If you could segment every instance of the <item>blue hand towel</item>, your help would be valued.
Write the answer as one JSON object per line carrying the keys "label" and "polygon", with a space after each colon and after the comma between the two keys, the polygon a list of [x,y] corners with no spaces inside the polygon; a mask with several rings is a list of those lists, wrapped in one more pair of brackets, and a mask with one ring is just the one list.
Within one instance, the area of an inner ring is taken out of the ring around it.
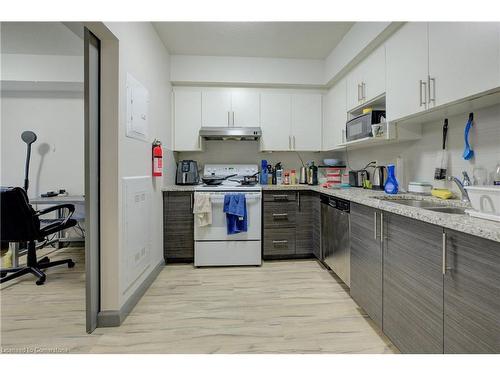
{"label": "blue hand towel", "polygon": [[246,201],[245,194],[226,194],[224,197],[224,206],[222,211],[226,213],[227,231],[228,235],[235,234],[242,232],[247,232],[247,214]]}

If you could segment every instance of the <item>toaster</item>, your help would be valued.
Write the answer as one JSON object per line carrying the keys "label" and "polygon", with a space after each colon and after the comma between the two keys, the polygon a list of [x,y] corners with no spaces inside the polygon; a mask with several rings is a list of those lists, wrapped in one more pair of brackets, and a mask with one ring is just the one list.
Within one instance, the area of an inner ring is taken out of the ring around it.
{"label": "toaster", "polygon": [[197,162],[193,160],[182,160],[177,164],[176,179],[176,185],[195,185],[199,183],[199,176]]}

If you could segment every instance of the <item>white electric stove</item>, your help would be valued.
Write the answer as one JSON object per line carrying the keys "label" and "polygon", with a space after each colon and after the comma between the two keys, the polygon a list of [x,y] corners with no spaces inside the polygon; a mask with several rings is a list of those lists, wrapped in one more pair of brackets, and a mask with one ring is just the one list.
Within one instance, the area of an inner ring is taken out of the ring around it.
{"label": "white electric stove", "polygon": [[[229,176],[235,174],[237,175],[224,181],[219,185],[199,185],[195,187],[195,197],[199,194],[209,194],[212,207],[212,224],[207,226],[198,226],[195,220],[194,232],[195,246],[194,262],[195,266],[226,266],[249,265],[261,265],[261,222],[262,218],[261,207],[262,194],[260,185],[242,185],[240,181],[246,176],[254,175],[258,170],[257,165],[206,164],[204,168],[203,176]],[[248,231],[230,235],[227,232],[226,215],[223,211],[224,195],[233,193],[240,193],[245,194],[246,199],[248,227]]]}

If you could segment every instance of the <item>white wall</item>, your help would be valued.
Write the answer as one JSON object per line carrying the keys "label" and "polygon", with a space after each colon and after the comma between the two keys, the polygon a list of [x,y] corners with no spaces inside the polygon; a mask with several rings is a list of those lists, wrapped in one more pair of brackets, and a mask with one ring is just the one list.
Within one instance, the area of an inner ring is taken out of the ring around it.
{"label": "white wall", "polygon": [[[463,160],[462,156],[464,144],[464,129],[469,113],[455,116],[449,118],[448,139],[447,145],[449,157],[449,174],[462,178],[462,171],[467,171],[472,180],[474,168],[481,167],[486,168],[489,174],[490,181],[495,167],[500,161],[500,104],[474,112],[475,124],[471,133],[473,148],[476,156],[470,161]],[[423,125],[423,137],[417,141],[349,151],[347,157],[350,167],[357,170],[372,160],[376,160],[381,164],[395,163],[397,156],[404,157],[406,178],[404,184],[406,188],[408,181],[426,181],[437,187],[452,188],[456,193],[458,190],[455,185],[448,182],[434,181],[433,177],[437,154],[441,148],[442,136],[442,122],[431,122]],[[340,153],[340,156],[345,157],[345,153]]]}
{"label": "white wall", "polygon": [[30,94],[22,92],[15,93],[3,93],[1,101],[1,131],[2,163],[1,184],[9,186],[23,186],[26,151],[26,145],[21,139],[21,133],[25,130],[33,130],[39,138],[32,145],[32,150],[29,179],[30,181],[29,196],[38,196],[42,193],[51,190],[65,189],[72,195],[82,195],[84,191],[84,114],[82,92],[72,97],[66,92],[61,98],[44,92]]}
{"label": "white wall", "polygon": [[315,86],[324,85],[323,60],[305,59],[261,58],[218,56],[196,56],[174,55],[171,58],[171,81],[175,83],[214,84],[259,85],[265,86],[274,85],[296,85]]}
{"label": "white wall", "polygon": [[[118,199],[119,209],[118,244],[111,249],[101,249],[108,252],[102,259],[102,310],[118,310],[148,275],[152,268],[163,259],[163,237],[162,179],[151,178],[152,199],[151,236],[152,251],[149,270],[138,279],[122,294],[122,285],[117,284],[115,280],[124,280],[122,274],[128,272],[122,258],[122,248],[124,224],[121,217],[124,201],[122,195],[121,177],[140,176],[151,176],[151,141],[156,137],[164,142],[165,183],[173,183],[175,168],[172,152],[168,150],[171,146],[170,96],[171,96],[169,56],[151,23],[107,23],[106,25],[119,41],[119,128],[118,159],[119,166]],[[150,97],[149,116],[149,142],[144,142],[126,137],[126,80],[127,73],[131,74],[149,90]]]}

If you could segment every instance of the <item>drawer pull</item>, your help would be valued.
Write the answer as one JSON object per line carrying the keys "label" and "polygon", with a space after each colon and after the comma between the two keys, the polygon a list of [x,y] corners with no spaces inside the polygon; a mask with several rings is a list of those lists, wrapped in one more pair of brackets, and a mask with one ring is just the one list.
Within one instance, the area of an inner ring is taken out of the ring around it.
{"label": "drawer pull", "polygon": [[286,245],[288,244],[288,240],[274,240],[272,241],[273,245]]}
{"label": "drawer pull", "polygon": [[275,201],[279,201],[288,200],[288,195],[273,195],[273,198]]}
{"label": "drawer pull", "polygon": [[286,213],[273,213],[273,218],[278,219],[287,219],[288,214]]}

